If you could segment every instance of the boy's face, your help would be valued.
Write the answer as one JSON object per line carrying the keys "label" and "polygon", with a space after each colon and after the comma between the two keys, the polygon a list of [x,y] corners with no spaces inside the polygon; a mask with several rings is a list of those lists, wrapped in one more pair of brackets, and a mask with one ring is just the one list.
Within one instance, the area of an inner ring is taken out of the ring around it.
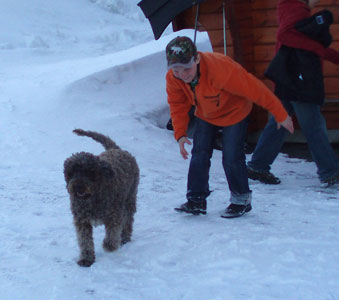
{"label": "boy's face", "polygon": [[200,60],[200,58],[198,55],[192,66],[188,68],[182,67],[176,67],[172,68],[174,76],[179,79],[185,82],[185,83],[189,83],[193,81],[195,79],[197,72],[197,66]]}

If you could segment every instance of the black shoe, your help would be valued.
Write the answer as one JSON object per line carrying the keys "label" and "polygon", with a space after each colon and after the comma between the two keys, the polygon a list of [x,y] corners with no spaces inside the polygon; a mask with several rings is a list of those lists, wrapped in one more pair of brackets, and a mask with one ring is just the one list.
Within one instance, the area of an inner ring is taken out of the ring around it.
{"label": "black shoe", "polygon": [[249,167],[247,167],[248,173],[248,178],[253,180],[257,180],[266,184],[270,184],[275,185],[282,183],[281,182],[279,178],[274,176],[272,173],[268,172],[263,172],[257,171]]}
{"label": "black shoe", "polygon": [[337,183],[339,183],[339,174],[337,174],[327,179],[323,180],[321,180],[321,184],[325,187],[329,187],[336,184]]}
{"label": "black shoe", "polygon": [[166,125],[166,129],[171,131],[175,130],[173,128],[172,119],[169,119],[168,123]]}
{"label": "black shoe", "polygon": [[206,209],[207,203],[206,205],[206,200],[201,202],[197,202],[191,201],[189,199],[189,201],[181,205],[180,207],[174,209],[177,210],[175,211],[189,213],[195,215],[199,215],[201,214],[206,215]]}
{"label": "black shoe", "polygon": [[226,209],[224,213],[220,216],[223,218],[234,218],[239,217],[250,211],[251,211],[252,207],[251,204],[243,205],[239,205],[231,203]]}

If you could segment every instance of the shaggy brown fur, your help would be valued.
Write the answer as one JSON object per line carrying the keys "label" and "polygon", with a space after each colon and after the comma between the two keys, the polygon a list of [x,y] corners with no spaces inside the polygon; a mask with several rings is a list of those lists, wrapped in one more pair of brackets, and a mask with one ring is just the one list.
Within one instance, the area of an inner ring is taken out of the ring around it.
{"label": "shaggy brown fur", "polygon": [[79,265],[89,267],[95,262],[95,255],[93,237],[93,226],[104,224],[106,233],[103,243],[103,246],[106,251],[115,251],[120,245],[130,241],[133,228],[134,213],[136,212],[136,203],[137,189],[139,181],[139,169],[135,159],[131,154],[126,151],[121,150],[110,138],[98,133],[79,129],[75,129],[73,132],[80,136],[87,136],[102,144],[106,150],[98,156],[85,152],[76,153],[66,160],[64,164],[64,174],[68,191],[70,195],[71,209],[73,216],[80,250]]}

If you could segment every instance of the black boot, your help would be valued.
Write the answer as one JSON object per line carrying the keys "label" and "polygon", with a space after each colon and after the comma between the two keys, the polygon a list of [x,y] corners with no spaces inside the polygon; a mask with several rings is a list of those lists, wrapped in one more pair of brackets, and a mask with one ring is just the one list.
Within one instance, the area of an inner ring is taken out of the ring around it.
{"label": "black boot", "polygon": [[257,171],[249,167],[247,167],[248,173],[248,178],[253,180],[257,180],[266,184],[271,184],[273,185],[280,184],[280,181],[281,182],[279,178],[274,176],[272,173],[268,172],[263,172]]}
{"label": "black boot", "polygon": [[321,180],[321,185],[324,187],[329,187],[334,185],[338,183],[339,183],[339,174],[337,174],[333,176],[324,180]]}
{"label": "black boot", "polygon": [[220,216],[223,218],[234,218],[239,217],[250,211],[251,211],[252,207],[251,204],[243,205],[239,205],[231,203],[226,209],[224,213]]}
{"label": "black boot", "polygon": [[189,213],[195,215],[199,215],[201,214],[206,215],[206,207],[207,205],[206,200],[200,202],[196,202],[189,200],[188,201],[177,208],[175,208],[176,211],[181,212]]}

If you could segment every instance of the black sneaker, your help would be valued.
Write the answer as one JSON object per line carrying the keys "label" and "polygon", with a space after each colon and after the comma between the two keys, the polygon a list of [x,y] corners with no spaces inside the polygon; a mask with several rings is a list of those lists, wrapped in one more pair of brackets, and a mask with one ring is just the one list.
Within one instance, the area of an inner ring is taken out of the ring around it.
{"label": "black sneaker", "polygon": [[323,180],[321,180],[321,184],[325,187],[329,187],[334,185],[338,183],[339,183],[339,174],[337,174],[327,179]]}
{"label": "black sneaker", "polygon": [[207,207],[206,200],[205,201],[199,202],[189,201],[181,205],[180,207],[174,209],[177,210],[175,211],[189,213],[195,215],[199,215],[201,214],[206,215],[206,205]]}
{"label": "black sneaker", "polygon": [[251,211],[252,207],[251,204],[243,205],[239,205],[231,203],[226,209],[224,213],[220,216],[223,218],[234,218],[239,217],[250,211]]}
{"label": "black sneaker", "polygon": [[257,180],[266,184],[270,184],[275,185],[282,183],[281,182],[279,178],[274,176],[272,173],[268,172],[263,172],[257,171],[249,167],[247,167],[248,173],[248,178],[253,180]]}

